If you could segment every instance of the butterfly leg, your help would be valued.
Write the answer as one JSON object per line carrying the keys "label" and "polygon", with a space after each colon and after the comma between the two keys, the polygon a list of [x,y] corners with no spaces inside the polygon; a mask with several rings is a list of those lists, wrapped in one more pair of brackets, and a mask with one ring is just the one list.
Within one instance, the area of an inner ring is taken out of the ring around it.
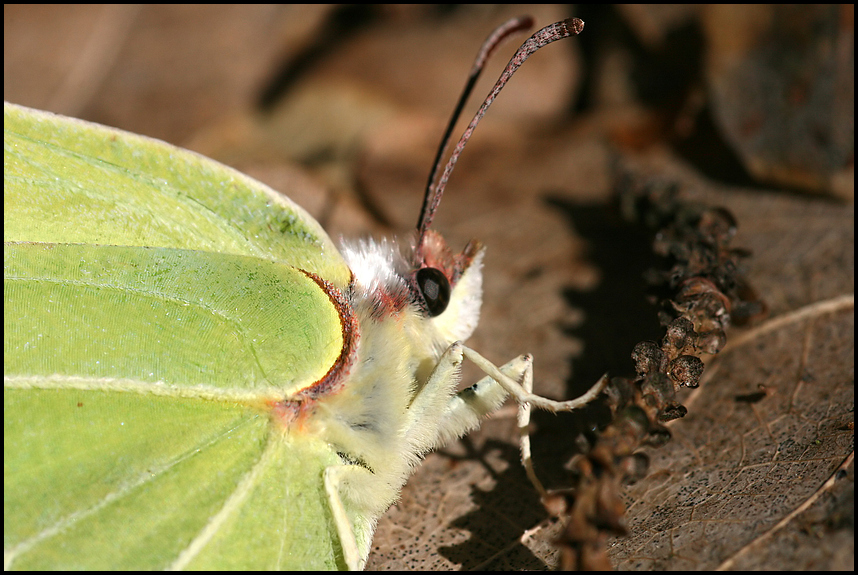
{"label": "butterfly leg", "polygon": [[[530,415],[533,406],[550,411],[571,411],[585,406],[595,399],[604,388],[608,380],[605,375],[584,394],[577,399],[560,402],[532,394],[533,382],[532,356],[528,355],[521,356],[499,368],[473,350],[463,346],[463,356],[473,362],[489,375],[473,386],[459,393],[455,399],[459,399],[471,409],[488,402],[472,400],[463,396],[472,391],[480,398],[499,397],[498,407],[508,393],[514,397],[519,405],[518,422],[520,437],[521,460],[529,479],[540,496],[544,497],[547,493],[535,473],[532,462],[529,429]],[[452,401],[451,406],[453,412],[463,411]],[[481,412],[485,414],[492,412],[493,408]]]}
{"label": "butterfly leg", "polygon": [[[522,463],[531,482],[542,497],[546,492],[533,470],[528,429],[532,406],[551,411],[570,411],[585,406],[598,396],[607,382],[607,377],[602,378],[582,396],[574,400],[559,402],[533,394],[532,355],[522,355],[499,368],[477,353],[459,342],[454,342],[443,354],[429,379],[410,407],[412,423],[407,432],[418,452],[423,452],[446,445],[478,427],[483,417],[499,408],[508,395],[512,395],[519,405],[518,421],[520,430]],[[487,376],[470,387],[450,396],[459,382],[459,367],[464,357],[478,366]],[[426,425],[429,421],[433,422],[434,433],[429,433]]]}
{"label": "butterfly leg", "polygon": [[[459,342],[454,342],[439,359],[426,383],[415,398],[409,408],[410,421],[406,436],[414,453],[423,453],[448,444],[478,427],[483,417],[499,408],[509,394],[489,377],[456,394],[455,390],[460,380],[460,368],[465,347]],[[499,369],[509,378],[517,381],[530,366],[530,359],[522,355]]]}
{"label": "butterfly leg", "polygon": [[513,396],[519,404],[528,403],[538,408],[553,412],[564,411],[572,411],[585,406],[595,399],[604,388],[608,381],[607,375],[603,376],[586,392],[578,398],[566,401],[556,401],[534,394],[530,391],[523,388],[521,384],[503,373],[503,371],[475,351],[467,347],[462,346],[464,357],[473,362],[508,393]]}
{"label": "butterfly leg", "polygon": [[[547,493],[543,485],[537,476],[533,467],[529,429],[530,417],[532,406],[529,402],[518,403],[518,423],[520,439],[520,445],[521,461],[529,480],[539,495],[540,499],[544,500]],[[526,393],[531,394],[533,390],[533,381],[532,362],[531,367],[525,372],[521,382],[521,386]],[[532,358],[528,354],[528,358]]]}
{"label": "butterfly leg", "polygon": [[[507,390],[491,377],[487,376],[454,396],[449,401],[444,416],[439,426],[438,446],[444,445],[478,427],[482,418],[500,407],[508,395]],[[545,496],[545,491],[533,468],[531,455],[530,440],[528,429],[530,418],[531,404],[526,402],[520,402],[518,419],[520,435],[521,460],[527,475],[534,487],[541,496]],[[517,357],[500,368],[501,373],[521,386],[526,393],[532,393],[533,372],[532,363],[532,356],[528,354]]]}
{"label": "butterfly leg", "polygon": [[[493,379],[487,376],[483,378],[476,383],[448,398],[443,414],[438,426],[439,432],[435,447],[441,447],[463,436],[479,426],[483,418],[498,409],[504,402],[509,393]],[[521,380],[528,372],[532,373],[532,358],[528,356],[519,356],[501,367],[499,371],[513,381]]]}
{"label": "butterfly leg", "polygon": [[353,477],[357,474],[367,474],[367,470],[355,465],[334,465],[326,468],[324,474],[324,482],[330,508],[332,512],[342,548],[344,559],[348,569],[353,571],[362,570],[368,557],[370,541],[366,542],[365,549],[362,550],[355,535],[355,531],[349,518],[340,495],[346,483],[352,478],[361,481],[364,477]]}
{"label": "butterfly leg", "polygon": [[[460,367],[463,359],[462,344],[454,341],[439,359],[427,381],[414,398],[408,410],[409,419],[406,431],[406,440],[412,453],[423,454],[441,445],[438,436],[443,433],[443,421],[448,403],[460,380]],[[468,431],[466,430],[454,437],[459,437]]]}

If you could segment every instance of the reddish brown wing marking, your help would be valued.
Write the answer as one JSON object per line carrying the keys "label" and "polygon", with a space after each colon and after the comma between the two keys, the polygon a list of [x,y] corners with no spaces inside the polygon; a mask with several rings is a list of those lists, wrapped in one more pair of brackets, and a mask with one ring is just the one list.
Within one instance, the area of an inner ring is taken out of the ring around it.
{"label": "reddish brown wing marking", "polygon": [[360,338],[360,327],[348,297],[334,285],[313,273],[305,270],[299,270],[315,282],[328,296],[335,307],[340,318],[343,342],[341,352],[339,356],[325,375],[320,379],[289,398],[276,402],[273,406],[275,418],[280,420],[286,425],[296,420],[319,398],[336,393],[341,389],[348,376],[357,356],[357,348]]}

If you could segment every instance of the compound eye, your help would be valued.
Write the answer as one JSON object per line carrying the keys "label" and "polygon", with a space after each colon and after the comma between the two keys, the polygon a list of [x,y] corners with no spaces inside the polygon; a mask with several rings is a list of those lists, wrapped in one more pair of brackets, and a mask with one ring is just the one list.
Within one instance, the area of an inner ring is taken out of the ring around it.
{"label": "compound eye", "polygon": [[422,268],[416,272],[416,281],[419,291],[423,298],[430,317],[435,317],[443,313],[449,303],[451,292],[451,287],[447,278],[440,270],[433,268]]}

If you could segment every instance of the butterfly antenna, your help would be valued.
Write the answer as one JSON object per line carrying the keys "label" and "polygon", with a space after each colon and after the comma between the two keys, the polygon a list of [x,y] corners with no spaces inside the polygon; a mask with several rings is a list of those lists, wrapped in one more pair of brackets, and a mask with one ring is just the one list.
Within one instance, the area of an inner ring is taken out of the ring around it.
{"label": "butterfly antenna", "polygon": [[438,166],[448,144],[451,133],[464,105],[478,78],[488,58],[502,40],[514,32],[528,28],[532,25],[532,17],[520,17],[508,21],[496,29],[483,44],[473,66],[468,80],[445,133],[430,174],[418,224],[417,255],[422,260],[422,248],[425,235],[430,226],[451,173],[464,147],[488,108],[511,77],[527,58],[539,49],[555,41],[578,34],[583,30],[584,22],[577,18],[567,19],[547,26],[534,34],[524,42],[513,56],[482,105],[472,120],[457,144],[437,184],[434,183]]}
{"label": "butterfly antenna", "polygon": [[498,27],[489,35],[482,45],[473,65],[466,83],[447,126],[434,159],[425,190],[423,205],[421,209],[417,229],[422,229],[424,220],[427,216],[426,211],[427,206],[431,204],[433,194],[435,179],[439,169],[441,160],[447,149],[453,130],[470,95],[489,58],[499,45],[509,36],[517,32],[529,29],[533,26],[533,18],[529,16],[521,16],[509,20]]}

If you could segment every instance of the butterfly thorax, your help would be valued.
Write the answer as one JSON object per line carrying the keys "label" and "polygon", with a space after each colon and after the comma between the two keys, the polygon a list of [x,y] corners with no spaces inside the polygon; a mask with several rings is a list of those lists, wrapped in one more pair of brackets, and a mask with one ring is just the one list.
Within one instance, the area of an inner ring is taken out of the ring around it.
{"label": "butterfly thorax", "polygon": [[[481,270],[483,251],[475,244],[463,254],[452,257],[439,253],[435,243],[426,260],[445,267],[443,272],[450,280],[452,290],[447,308],[439,315],[431,317],[414,292],[413,279],[416,270],[412,258],[413,248],[407,245],[404,249],[392,242],[359,241],[342,246],[342,253],[354,275],[347,298],[360,332],[353,359],[342,388],[313,402],[303,424],[308,431],[318,435],[334,446],[346,462],[363,466],[389,487],[389,496],[380,501],[377,491],[369,500],[386,506],[392,502],[414,466],[436,441],[437,429],[421,431],[409,408],[416,394],[420,392],[441,355],[454,341],[466,339],[477,325],[481,300]],[[373,481],[373,489],[378,490],[378,481]],[[354,496],[360,500],[359,488]]]}

